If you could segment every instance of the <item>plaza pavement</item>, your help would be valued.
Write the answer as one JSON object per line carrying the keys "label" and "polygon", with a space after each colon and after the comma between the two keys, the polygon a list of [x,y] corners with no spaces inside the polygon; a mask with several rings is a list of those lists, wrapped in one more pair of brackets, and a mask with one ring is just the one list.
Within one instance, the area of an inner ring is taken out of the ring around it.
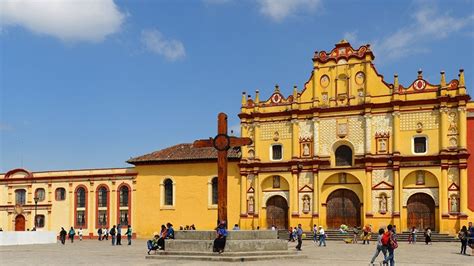
{"label": "plaza pavement", "polygon": [[[227,265],[234,264],[257,265],[298,265],[368,265],[375,250],[375,244],[366,245],[356,244],[345,244],[341,242],[328,241],[328,247],[316,247],[312,241],[304,241],[302,254],[308,255],[305,259],[261,261],[242,263],[236,263],[181,261],[145,260],[146,250],[145,240],[135,240],[131,246],[124,245],[120,246],[111,246],[110,241],[85,240],[81,242],[76,241],[72,244],[68,241],[65,246],[59,244],[54,244],[16,246],[0,246],[0,265]],[[427,246],[422,243],[411,245],[401,242],[396,252],[396,265],[474,265],[474,256],[459,255],[460,243],[437,243]],[[289,247],[293,249],[295,244],[290,242]],[[472,251],[468,248],[468,254]]]}

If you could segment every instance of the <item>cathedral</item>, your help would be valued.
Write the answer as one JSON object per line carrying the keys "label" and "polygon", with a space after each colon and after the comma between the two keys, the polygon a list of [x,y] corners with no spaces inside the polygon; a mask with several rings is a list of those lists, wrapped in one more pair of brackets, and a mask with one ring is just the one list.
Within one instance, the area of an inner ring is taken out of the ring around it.
{"label": "cathedral", "polygon": [[[350,227],[370,224],[374,229],[394,223],[402,232],[414,227],[453,234],[474,218],[474,156],[470,156],[474,148],[474,125],[474,105],[466,91],[463,69],[459,71],[458,78],[448,81],[442,71],[437,85],[424,79],[420,69],[411,84],[400,85],[397,74],[388,81],[378,73],[373,62],[374,56],[369,44],[355,48],[343,39],[330,51],[314,52],[311,75],[302,88],[294,87],[291,95],[285,96],[276,85],[273,94],[265,96],[256,91],[253,97],[243,92],[240,111],[241,135],[252,139],[252,145],[230,148],[228,155],[228,224],[239,224],[242,229],[287,228],[301,223],[305,231],[318,224],[326,228],[338,228],[342,223]],[[0,176],[0,227],[4,230],[23,230],[34,227],[40,230],[57,230],[61,227],[82,227],[88,237],[97,237],[97,228],[131,224],[137,237],[148,237],[164,223],[171,222],[177,227],[194,224],[199,229],[213,229],[217,220],[217,151],[212,148],[197,148],[188,142],[127,160],[131,167],[40,172],[30,172],[25,169],[14,169]]]}

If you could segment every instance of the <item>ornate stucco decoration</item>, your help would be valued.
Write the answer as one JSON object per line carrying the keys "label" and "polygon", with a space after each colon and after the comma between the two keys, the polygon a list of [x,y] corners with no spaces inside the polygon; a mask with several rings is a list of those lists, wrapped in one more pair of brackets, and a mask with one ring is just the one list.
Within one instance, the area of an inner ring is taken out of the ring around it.
{"label": "ornate stucco decoration", "polygon": [[403,189],[403,206],[407,206],[407,202],[410,197],[411,196],[417,193],[424,193],[430,195],[433,199],[435,203],[435,207],[439,205],[439,189],[437,188],[421,188],[419,189]]}

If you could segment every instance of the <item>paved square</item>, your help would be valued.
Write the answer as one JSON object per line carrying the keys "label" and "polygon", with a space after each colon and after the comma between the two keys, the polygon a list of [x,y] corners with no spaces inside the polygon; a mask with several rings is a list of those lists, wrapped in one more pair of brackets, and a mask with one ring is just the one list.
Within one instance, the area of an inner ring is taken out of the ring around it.
{"label": "paved square", "polygon": [[[135,240],[132,246],[111,246],[109,241],[85,240],[81,242],[77,241],[72,244],[68,241],[65,246],[57,244],[17,246],[0,247],[0,265],[120,265],[220,265],[233,263],[211,262],[179,261],[149,260],[145,259],[146,251],[145,240]],[[286,265],[290,263],[297,265],[368,265],[375,248],[375,244],[365,245],[346,244],[339,242],[329,242],[327,247],[316,247],[311,241],[304,241],[302,254],[308,255],[307,259],[262,261],[243,263],[247,265]],[[474,256],[466,256],[458,254],[460,247],[460,243],[437,243],[427,246],[422,243],[411,245],[400,243],[400,247],[396,250],[396,265],[474,265]],[[294,248],[295,244],[289,243],[290,248]],[[378,262],[383,257],[380,255]],[[472,251],[468,247],[468,252]]]}

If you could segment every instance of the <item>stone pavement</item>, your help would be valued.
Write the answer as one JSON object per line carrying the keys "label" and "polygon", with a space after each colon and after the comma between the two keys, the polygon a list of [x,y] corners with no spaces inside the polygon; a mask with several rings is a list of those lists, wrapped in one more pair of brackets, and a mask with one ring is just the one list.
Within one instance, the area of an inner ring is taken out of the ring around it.
{"label": "stone pavement", "polygon": [[[222,263],[183,261],[169,261],[145,260],[146,248],[145,240],[135,240],[132,246],[111,246],[109,241],[85,240],[81,242],[77,241],[72,244],[68,241],[65,246],[58,244],[53,244],[18,246],[6,246],[0,247],[0,265],[132,265],[207,265],[240,264],[244,263]],[[263,261],[245,263],[245,265],[286,265],[290,262],[294,265],[367,265],[375,250],[375,245],[345,244],[341,242],[329,241],[327,247],[317,247],[310,241],[304,241],[302,253],[307,255],[308,259],[302,259]],[[460,247],[460,243],[437,243],[427,246],[422,243],[411,245],[400,243],[400,247],[396,250],[396,265],[474,265],[474,256],[466,256],[458,254]],[[290,248],[294,248],[295,244],[289,243]],[[468,253],[472,251],[468,247]]]}

